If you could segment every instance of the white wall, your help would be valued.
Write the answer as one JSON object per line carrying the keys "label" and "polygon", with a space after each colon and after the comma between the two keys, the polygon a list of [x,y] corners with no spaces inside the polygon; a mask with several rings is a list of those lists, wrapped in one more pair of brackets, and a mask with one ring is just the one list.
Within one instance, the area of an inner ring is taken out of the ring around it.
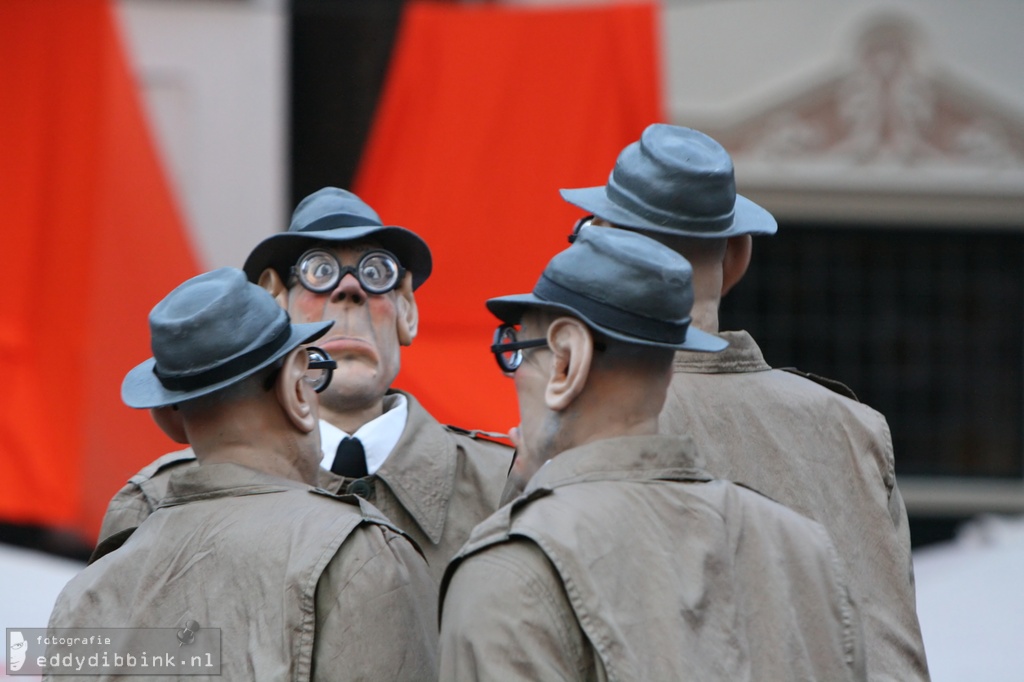
{"label": "white wall", "polygon": [[285,226],[291,207],[286,205],[287,167],[287,18],[280,2],[207,0],[172,1],[120,0],[118,7],[124,38],[159,141],[158,145],[205,267],[240,266],[256,242]]}

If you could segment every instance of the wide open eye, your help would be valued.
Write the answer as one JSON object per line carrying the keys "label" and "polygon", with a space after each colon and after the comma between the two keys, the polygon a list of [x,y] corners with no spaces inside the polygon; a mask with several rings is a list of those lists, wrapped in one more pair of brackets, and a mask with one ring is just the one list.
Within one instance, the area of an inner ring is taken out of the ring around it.
{"label": "wide open eye", "polygon": [[384,293],[393,289],[397,286],[400,275],[400,267],[395,257],[390,253],[383,251],[375,251],[367,254],[360,260],[359,267],[360,280],[363,287],[367,292],[377,294]]}
{"label": "wide open eye", "polygon": [[307,252],[301,257],[297,267],[297,273],[304,286],[313,292],[321,292],[329,290],[336,286],[340,269],[337,259],[329,252],[322,250],[312,250]]}

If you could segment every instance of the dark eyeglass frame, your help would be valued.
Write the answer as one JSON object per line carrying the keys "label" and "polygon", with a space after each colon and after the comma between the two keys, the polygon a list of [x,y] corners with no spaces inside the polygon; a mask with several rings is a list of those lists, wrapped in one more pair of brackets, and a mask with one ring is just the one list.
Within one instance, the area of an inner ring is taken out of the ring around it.
{"label": "dark eyeglass frame", "polygon": [[[385,249],[374,249],[363,254],[355,266],[343,266],[335,254],[329,250],[321,247],[315,247],[304,252],[290,269],[292,283],[297,280],[304,288],[315,293],[325,293],[333,290],[346,275],[351,273],[356,278],[363,290],[370,294],[382,295],[395,289],[401,284],[406,272],[396,255]],[[322,285],[316,287],[305,278],[301,266],[312,254],[322,254],[332,260],[336,267],[336,273]],[[382,256],[394,265],[395,277],[383,286],[374,286],[368,283],[364,277],[363,272],[369,260]]]}
{"label": "dark eyeglass frame", "polygon": [[[524,358],[522,350],[547,346],[548,342],[546,338],[541,338],[522,341],[514,340],[510,342],[500,343],[501,339],[510,337],[515,340],[517,333],[514,325],[502,324],[496,329],[490,349],[494,355],[500,369],[505,373],[510,374],[515,372],[521,365]],[[507,360],[504,354],[513,350],[511,358]]]}
{"label": "dark eyeglass frame", "polygon": [[[324,350],[315,346],[306,346],[305,349],[309,357],[307,369],[307,373],[311,370],[324,370],[319,377],[314,378],[307,375],[303,377],[315,392],[322,393],[330,384],[333,376],[333,372],[337,367],[337,362]],[[278,361],[273,370],[266,378],[263,385],[265,390],[269,390],[273,387],[284,361],[283,357]]]}
{"label": "dark eyeglass frame", "polygon": [[578,237],[579,233],[583,228],[591,225],[596,216],[592,215],[588,215],[579,219],[575,222],[571,232],[567,238],[570,244],[574,243]]}
{"label": "dark eyeglass frame", "polygon": [[330,385],[333,376],[333,372],[337,367],[337,363],[327,352],[320,348],[315,346],[307,346],[305,349],[309,357],[307,372],[311,370],[322,370],[321,376],[317,378],[312,378],[307,375],[304,378],[318,394],[320,393]]}

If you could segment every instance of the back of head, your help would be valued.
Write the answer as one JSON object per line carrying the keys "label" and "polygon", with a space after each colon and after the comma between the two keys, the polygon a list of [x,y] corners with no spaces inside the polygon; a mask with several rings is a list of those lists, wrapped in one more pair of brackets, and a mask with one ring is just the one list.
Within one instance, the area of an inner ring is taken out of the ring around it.
{"label": "back of head", "polygon": [[[726,342],[691,326],[690,311],[693,301],[690,265],[682,256],[641,234],[617,228],[585,228],[571,246],[551,259],[531,293],[489,299],[487,308],[504,323],[492,348],[506,372],[516,373],[524,442],[517,444],[527,455],[541,462],[561,451],[595,439],[657,430],[657,419],[667,390],[673,353],[677,350],[716,351],[726,348]],[[523,378],[523,349],[545,346],[549,354],[534,363]],[[534,340],[517,342],[514,326],[525,322],[523,329]]]}
{"label": "back of head", "polygon": [[621,152],[605,186],[561,190],[561,195],[569,202],[591,213],[598,221],[650,235],[690,259],[695,271],[696,306],[694,310],[695,324],[708,331],[717,331],[719,299],[743,278],[750,261],[752,236],[775,234],[777,222],[766,210],[736,192],[733,162],[727,151],[714,139],[691,128],[653,123],[645,129],[640,140],[629,145]]}
{"label": "back of head", "polygon": [[221,268],[193,278],[178,286],[153,308],[149,316],[153,356],[130,371],[122,383],[122,398],[129,407],[154,408],[184,403],[230,387],[270,366],[300,345],[319,338],[333,323],[326,322],[292,325],[286,313],[265,290],[247,281],[243,272],[233,268]]}
{"label": "back of head", "polygon": [[743,235],[775,234],[778,226],[771,214],[753,202],[736,193],[734,170],[731,157],[717,141],[698,131],[684,127],[653,123],[645,129],[640,139],[626,147],[620,154],[605,186],[561,190],[562,197],[567,201],[616,226],[657,234],[703,239],[719,239]]}
{"label": "back of head", "polygon": [[[285,439],[306,441],[315,423],[315,397],[298,383],[299,390],[287,391],[286,379],[302,383],[307,363],[299,347],[323,335],[333,322],[293,324],[267,291],[249,282],[241,270],[223,268],[192,278],[170,292],[149,314],[153,357],[129,371],[122,384],[122,399],[131,407],[152,409],[157,422],[173,440],[190,442],[198,457],[204,457],[223,443],[229,443],[240,453],[247,445],[252,452],[259,451],[259,440],[275,429]],[[254,460],[253,466],[289,476],[294,464],[262,466]],[[314,473],[319,456],[311,463]],[[268,376],[276,381],[264,384]],[[308,478],[305,471],[299,477]]]}
{"label": "back of head", "polygon": [[518,324],[525,309],[536,309],[571,315],[580,319],[597,335],[627,346],[676,350],[717,351],[727,347],[725,342],[690,326],[690,311],[693,304],[692,268],[685,258],[644,235],[622,229],[593,227],[584,229],[570,247],[553,257],[546,266],[531,293],[499,297],[487,301],[488,309],[506,324]]}

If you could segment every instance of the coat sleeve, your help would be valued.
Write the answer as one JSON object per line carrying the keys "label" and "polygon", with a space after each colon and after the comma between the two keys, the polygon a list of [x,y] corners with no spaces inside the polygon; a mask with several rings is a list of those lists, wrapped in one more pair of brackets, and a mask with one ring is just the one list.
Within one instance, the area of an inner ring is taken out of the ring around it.
{"label": "coat sleeve", "polygon": [[592,678],[595,658],[577,621],[559,576],[544,554],[531,541],[519,539],[489,547],[464,559],[453,573],[445,594],[441,623],[441,680],[575,680]]}
{"label": "coat sleeve", "polygon": [[429,681],[437,679],[437,588],[421,555],[406,538],[384,526],[368,523],[355,529],[329,563],[318,584],[316,596],[316,625],[313,656],[312,680],[352,679],[361,680]]}

